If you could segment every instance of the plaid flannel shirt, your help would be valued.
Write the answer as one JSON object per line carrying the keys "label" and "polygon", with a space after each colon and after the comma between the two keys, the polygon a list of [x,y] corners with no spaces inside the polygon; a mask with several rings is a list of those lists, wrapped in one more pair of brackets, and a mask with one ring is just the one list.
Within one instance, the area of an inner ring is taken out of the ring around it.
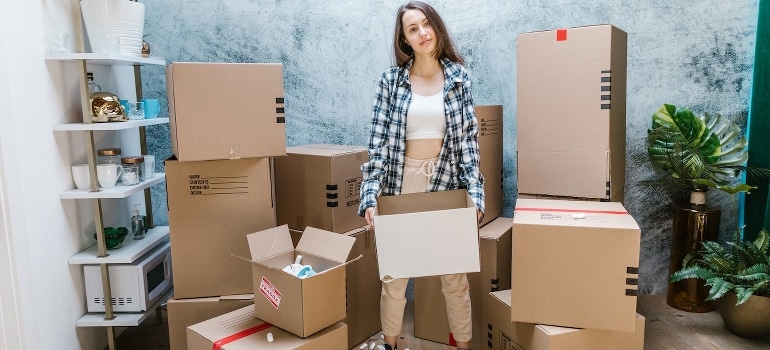
{"label": "plaid flannel shirt", "polygon": [[[369,161],[361,166],[363,178],[360,193],[360,203],[358,214],[363,216],[367,207],[375,206],[377,195],[399,195],[402,187],[405,158],[407,113],[412,96],[409,74],[413,61],[409,61],[404,67],[392,67],[382,74],[376,91],[368,149]],[[444,106],[447,128],[435,171],[429,184],[429,191],[435,191],[465,188],[478,209],[484,213],[484,203],[483,177],[479,169],[478,123],[474,111],[470,80],[464,67],[457,63],[443,59],[439,61],[443,68],[445,78],[444,89]]]}

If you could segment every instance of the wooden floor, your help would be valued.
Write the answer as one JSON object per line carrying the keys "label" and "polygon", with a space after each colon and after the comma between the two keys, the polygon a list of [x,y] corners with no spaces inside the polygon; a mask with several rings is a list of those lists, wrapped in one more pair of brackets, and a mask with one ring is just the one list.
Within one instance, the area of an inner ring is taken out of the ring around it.
{"label": "wooden floor", "polygon": [[[645,331],[645,350],[677,350],[700,349],[739,350],[770,349],[770,337],[763,339],[746,339],[735,336],[725,329],[720,316],[716,311],[705,313],[690,313],[677,310],[668,306],[665,300],[665,295],[644,295],[638,297],[638,312],[646,318]],[[147,318],[140,326],[128,328],[117,337],[116,346],[118,350],[138,350],[169,349],[168,332],[165,315],[163,311],[163,320],[160,324],[154,317]],[[413,333],[413,322],[412,303],[408,302],[406,310],[403,338],[399,342],[399,350],[440,350],[455,349],[454,347],[414,338]],[[380,335],[378,334],[369,340],[381,344]]]}

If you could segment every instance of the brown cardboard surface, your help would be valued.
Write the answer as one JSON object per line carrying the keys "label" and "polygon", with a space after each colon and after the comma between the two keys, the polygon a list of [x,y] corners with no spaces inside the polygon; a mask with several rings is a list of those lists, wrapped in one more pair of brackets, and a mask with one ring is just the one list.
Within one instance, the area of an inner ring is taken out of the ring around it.
{"label": "brown cardboard surface", "polygon": [[175,350],[188,350],[187,344],[186,331],[187,327],[247,306],[253,305],[253,294],[247,294],[247,295],[185,299],[178,299],[170,298],[167,302],[167,314],[169,334],[169,341],[170,349]]}
{"label": "brown cardboard surface", "polygon": [[342,233],[366,225],[365,220],[357,214],[360,198],[360,187],[362,180],[360,166],[369,159],[365,147],[325,144],[314,144],[286,148],[287,156],[275,158],[276,209],[279,224],[288,224],[291,229],[302,230],[310,226],[333,232]]}
{"label": "brown cardboard surface", "polygon": [[511,322],[509,317],[511,309],[511,290],[503,290],[487,294],[489,311],[487,325],[487,338],[491,343],[489,348],[499,350],[642,350],[644,346],[644,340],[645,318],[639,314],[635,314],[633,331],[625,332],[588,329],[580,329],[515,322]]}
{"label": "brown cardboard surface", "polygon": [[[298,349],[346,349],[347,341],[347,325],[341,322],[335,323],[304,339],[272,325],[256,317],[252,306],[248,306],[208,320],[187,327],[188,350],[211,350],[215,342],[231,337],[235,338],[221,346],[221,350],[236,350],[273,349],[279,350]],[[268,334],[272,334],[273,342],[268,341]]]}
{"label": "brown cardboard surface", "polygon": [[[286,251],[286,246],[291,247],[291,235],[287,224],[277,227],[249,234],[247,239],[249,247],[280,245],[275,251],[252,249],[252,251],[262,254],[276,254],[252,256],[251,260],[255,310],[257,317],[301,337],[307,337],[333,324],[346,318],[346,267],[344,263],[355,242],[355,238],[309,227],[303,233],[297,246],[304,247],[304,251],[294,250]],[[317,274],[313,276],[301,279],[283,271],[284,267],[294,262],[297,255],[302,255],[301,265],[311,265]],[[325,251],[332,252],[340,256],[333,256],[337,261],[327,259],[322,257]]]}
{"label": "brown cardboard surface", "polygon": [[374,221],[380,279],[402,278],[428,276],[456,273],[468,273],[480,271],[478,240],[478,229],[476,208],[465,189],[455,190],[406,194],[393,196],[378,196],[374,214]]}
{"label": "brown cardboard surface", "polygon": [[[379,306],[381,290],[381,282],[378,277],[378,272],[374,231],[367,226],[358,228],[342,234],[356,239],[348,257],[348,261],[361,255],[359,260],[346,266],[347,306],[347,315],[343,321],[348,327],[348,348],[353,349],[381,330],[380,311]],[[293,242],[298,242],[304,232],[296,230],[290,230]]]}
{"label": "brown cardboard surface", "polygon": [[170,159],[165,162],[168,207],[174,288],[175,297],[181,299],[202,297],[253,293],[250,267],[232,258],[232,254],[248,256],[249,250],[245,243],[247,234],[275,226],[275,220],[269,162],[267,158],[248,158],[248,159],[193,162],[182,162]]}
{"label": "brown cardboard surface", "polygon": [[[472,307],[473,333],[471,344],[471,349],[486,349],[487,294],[491,291],[510,288],[511,250],[511,236],[512,222],[511,218],[499,217],[479,229],[481,272],[467,274],[469,282]],[[415,278],[414,283],[414,331],[415,337],[441,343],[452,345],[445,304],[439,276]]]}
{"label": "brown cardboard surface", "polygon": [[513,221],[511,284],[512,288],[511,321],[571,327],[633,332],[635,325],[640,237],[640,227],[620,203],[550,200],[517,199]]}
{"label": "brown cardboard surface", "polygon": [[519,34],[517,38],[517,105],[518,193],[560,195],[603,199],[622,202],[624,198],[625,169],[626,74],[627,34],[613,25],[588,26]]}
{"label": "brown cardboard surface", "polygon": [[502,105],[485,105],[483,106],[475,106],[474,108],[479,125],[479,148],[481,160],[480,170],[484,177],[485,207],[485,215],[480,225],[482,226],[492,221],[502,214],[503,204],[502,172],[503,162],[503,109]]}
{"label": "brown cardboard surface", "polygon": [[286,148],[283,76],[281,63],[222,63],[174,62],[166,67],[166,81],[169,109],[169,124],[172,152],[180,161],[194,161],[283,156]]}

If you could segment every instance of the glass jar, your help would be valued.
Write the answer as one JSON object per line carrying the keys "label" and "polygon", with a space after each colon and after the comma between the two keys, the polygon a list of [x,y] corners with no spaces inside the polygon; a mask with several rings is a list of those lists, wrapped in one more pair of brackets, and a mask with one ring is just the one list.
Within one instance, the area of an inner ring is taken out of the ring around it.
{"label": "glass jar", "polygon": [[121,176],[121,180],[124,185],[136,185],[145,180],[144,177],[144,158],[140,156],[131,156],[129,157],[122,157],[121,160],[123,169],[123,173]]}
{"label": "glass jar", "polygon": [[97,150],[97,164],[110,164],[121,165],[121,148],[104,148]]}

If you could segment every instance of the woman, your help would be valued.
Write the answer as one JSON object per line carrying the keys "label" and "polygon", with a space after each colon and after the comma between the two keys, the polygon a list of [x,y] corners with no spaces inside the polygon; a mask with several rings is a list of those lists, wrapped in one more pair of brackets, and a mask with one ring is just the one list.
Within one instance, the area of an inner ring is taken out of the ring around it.
{"label": "woman", "polygon": [[[477,209],[477,219],[481,220],[484,210],[483,178],[479,170],[478,123],[475,116],[469,78],[463,65],[463,59],[456,51],[443,21],[433,7],[420,1],[412,1],[398,8],[393,41],[396,65],[383,73],[376,92],[369,143],[369,161],[362,166],[361,202],[358,215],[365,216],[368,225],[374,227],[373,214],[377,195],[395,195],[408,193],[466,188]],[[469,349],[471,337],[471,310],[468,281],[465,274],[440,275],[450,327],[459,349]],[[381,305],[381,320],[385,343],[383,349],[394,350],[402,327],[407,279],[398,279],[382,284]]]}

